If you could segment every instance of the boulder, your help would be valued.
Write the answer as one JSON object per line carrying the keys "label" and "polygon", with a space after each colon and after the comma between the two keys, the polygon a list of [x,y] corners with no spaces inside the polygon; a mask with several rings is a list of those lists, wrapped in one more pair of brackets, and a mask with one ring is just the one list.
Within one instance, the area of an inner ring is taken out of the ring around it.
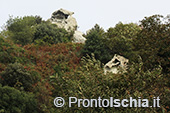
{"label": "boulder", "polygon": [[107,63],[104,65],[104,74],[106,75],[107,72],[110,72],[116,74],[121,73],[124,72],[122,73],[126,72],[127,68],[127,63],[128,65],[129,60],[122,56],[115,54],[113,58]]}
{"label": "boulder", "polygon": [[53,12],[51,17],[50,20],[52,24],[56,24],[59,28],[63,28],[69,32],[73,31],[74,33],[73,37],[73,41],[71,42],[76,43],[85,43],[86,38],[84,36],[83,38],[83,33],[79,31],[77,31],[77,25],[78,27],[76,19],[72,16],[74,13],[75,12],[68,11],[64,9],[60,8],[62,9],[56,10],[58,11]]}
{"label": "boulder", "polygon": [[71,42],[78,43],[85,43],[86,39],[87,38],[83,37],[83,33],[79,31],[75,31],[73,37],[73,41]]}
{"label": "boulder", "polygon": [[76,19],[73,17],[71,16],[75,13],[74,12],[68,11],[64,9],[60,8],[62,9],[56,10],[58,11],[53,12],[51,17],[50,20],[52,24],[56,24],[59,28],[63,28],[67,30],[68,31],[73,31],[77,30],[77,25],[78,27]]}

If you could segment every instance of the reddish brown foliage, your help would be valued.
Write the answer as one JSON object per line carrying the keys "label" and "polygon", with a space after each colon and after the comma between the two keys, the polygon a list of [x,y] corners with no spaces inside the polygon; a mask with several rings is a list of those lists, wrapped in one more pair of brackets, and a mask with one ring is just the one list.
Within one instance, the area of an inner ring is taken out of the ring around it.
{"label": "reddish brown foliage", "polygon": [[[53,67],[58,64],[63,63],[64,63],[71,69],[76,69],[76,68],[79,64],[81,56],[80,55],[80,51],[82,47],[82,45],[81,44],[63,43],[59,43],[61,44],[57,44],[50,46],[40,46],[32,45],[34,44],[24,46],[24,50],[25,48],[27,50],[27,54],[26,57],[36,63],[31,67],[36,70],[38,72],[44,77],[47,76],[45,77],[52,75],[54,72]],[[31,68],[27,68],[28,70]]]}

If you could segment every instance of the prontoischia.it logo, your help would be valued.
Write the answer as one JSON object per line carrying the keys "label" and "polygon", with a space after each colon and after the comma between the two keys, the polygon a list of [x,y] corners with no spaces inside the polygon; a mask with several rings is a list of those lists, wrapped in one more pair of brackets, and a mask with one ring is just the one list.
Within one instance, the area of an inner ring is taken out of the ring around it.
{"label": "prontoischia.it logo", "polygon": [[[160,101],[159,97],[153,97],[153,100],[152,105],[149,105],[149,100],[147,99],[141,99],[141,97],[138,97],[138,99],[133,99],[131,96],[129,99],[125,99],[119,100],[121,99],[115,99],[112,97],[111,97],[108,99],[103,99],[100,97],[97,98],[99,99],[78,99],[75,97],[69,97],[68,102],[69,107],[72,107],[73,103],[75,105],[76,103],[77,107],[160,107],[159,103]],[[56,97],[54,100],[54,105],[57,107],[63,107],[65,104],[65,99],[61,97]]]}

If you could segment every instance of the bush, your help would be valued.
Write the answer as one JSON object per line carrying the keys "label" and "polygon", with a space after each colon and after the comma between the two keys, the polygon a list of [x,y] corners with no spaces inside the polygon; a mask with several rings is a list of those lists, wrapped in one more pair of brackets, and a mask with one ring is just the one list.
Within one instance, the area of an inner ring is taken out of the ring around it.
{"label": "bush", "polygon": [[160,66],[152,70],[143,71],[142,68],[143,68],[143,64],[141,60],[139,60],[139,63],[136,63],[131,66],[130,67],[127,73],[121,74],[115,74],[109,73],[111,74],[104,75],[103,69],[99,66],[101,66],[101,63],[98,59],[97,61],[93,55],[91,56],[93,57],[88,56],[87,58],[83,58],[81,62],[81,66],[76,72],[67,74],[66,73],[61,76],[60,77],[57,73],[55,76],[51,76],[51,82],[55,90],[53,92],[53,97],[64,97],[62,98],[67,99],[71,96],[72,97],[76,97],[79,99],[98,99],[99,95],[102,99],[108,99],[113,96],[113,99],[128,99],[131,97],[134,99],[138,99],[139,96],[143,99],[147,99],[149,100],[149,104],[152,105],[153,99],[153,97],[158,97],[159,95],[161,100],[160,103],[161,108],[146,108],[134,107],[130,108],[130,107],[125,108],[121,107],[120,108],[112,107],[104,108],[106,107],[99,107],[85,108],[82,106],[77,108],[77,104],[72,104],[71,108],[68,107],[68,101],[66,101],[66,103],[63,108],[56,109],[56,112],[92,112],[117,112],[121,113],[128,112],[160,112],[166,108],[169,104],[168,100],[169,98],[170,91],[165,88],[164,77],[161,73],[162,70]]}
{"label": "bush", "polygon": [[0,63],[4,63],[5,64],[10,63],[14,63],[15,61],[24,62],[25,60],[29,60],[27,59],[22,55],[26,52],[25,51],[23,48],[19,47],[10,41],[6,39],[5,38],[0,36]]}
{"label": "bush", "polygon": [[40,24],[36,27],[35,35],[34,33],[34,38],[33,42],[40,44],[46,44],[44,43],[51,44],[62,43],[66,42],[70,42],[71,40],[71,38],[73,34],[72,32],[70,33],[68,33],[65,29],[59,28],[54,24],[52,24],[48,22],[44,22]]}
{"label": "bush", "polygon": [[0,37],[0,62],[3,63],[10,63],[15,61],[15,58],[10,55],[10,54],[12,51],[13,47],[11,47],[11,45],[5,41],[3,37]]}
{"label": "bush", "polygon": [[33,17],[35,16],[26,16],[22,18],[21,16],[20,18],[18,17],[13,19],[11,16],[10,18],[7,22],[7,29],[9,32],[9,36],[8,38],[12,39],[15,43],[25,45],[31,43],[32,43],[33,38],[35,30],[35,25],[41,23],[41,17],[37,16]]}
{"label": "bush", "polygon": [[34,95],[20,91],[14,88],[7,86],[2,87],[1,83],[0,86],[0,112],[3,113],[38,113],[37,108],[37,103],[35,99]]}
{"label": "bush", "polygon": [[9,64],[5,70],[1,73],[0,73],[2,81],[2,85],[4,86],[6,85],[17,88],[17,89],[22,90],[29,91],[32,87],[32,82],[33,84],[32,78],[30,74],[30,73],[27,72],[22,65],[18,63],[13,63],[15,64]]}

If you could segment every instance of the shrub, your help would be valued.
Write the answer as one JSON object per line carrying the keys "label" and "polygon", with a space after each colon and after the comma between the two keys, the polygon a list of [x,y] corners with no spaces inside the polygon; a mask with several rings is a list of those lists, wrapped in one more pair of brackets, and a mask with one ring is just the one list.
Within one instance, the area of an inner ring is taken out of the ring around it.
{"label": "shrub", "polygon": [[14,62],[15,58],[10,55],[11,51],[12,51],[13,47],[11,47],[11,45],[5,41],[3,37],[0,37],[0,62],[3,63],[7,63],[11,62],[9,63]]}
{"label": "shrub", "polygon": [[22,55],[26,52],[25,51],[23,48],[19,47],[10,41],[6,39],[5,38],[0,36],[0,63],[4,63],[5,64],[10,63],[14,63],[16,61],[25,62],[23,61],[28,60]]}
{"label": "shrub", "polygon": [[0,86],[0,112],[3,113],[38,113],[37,108],[37,103],[35,99],[34,95],[20,91],[12,87],[6,86],[2,87],[1,83]]}
{"label": "shrub", "polygon": [[36,43],[41,44],[47,43],[48,44],[54,44],[59,43],[70,42],[71,40],[71,38],[73,34],[72,32],[70,33],[68,33],[65,29],[59,28],[54,24],[52,24],[48,22],[44,22],[40,24],[36,27],[36,30],[34,36],[34,40],[32,40]]}
{"label": "shrub", "polygon": [[32,88],[32,82],[33,84],[32,78],[30,74],[30,73],[27,72],[22,65],[18,63],[13,63],[15,64],[9,64],[5,70],[1,73],[0,73],[2,81],[2,85],[4,86],[6,85],[17,88],[17,89],[24,90],[28,91],[29,90]]}
{"label": "shrub", "polygon": [[33,38],[35,30],[35,25],[41,23],[41,17],[37,16],[33,17],[35,16],[27,16],[23,17],[18,18],[20,17],[18,17],[13,19],[11,16],[10,18],[7,22],[7,29],[9,32],[9,36],[8,38],[12,39],[15,43],[25,45],[31,43],[32,43]]}
{"label": "shrub", "polygon": [[129,69],[127,73],[121,74],[112,74],[112,73],[105,75],[103,73],[103,69],[99,66],[101,66],[101,62],[100,61],[95,59],[94,55],[90,55],[93,57],[88,56],[88,57],[82,59],[81,64],[81,66],[76,72],[67,74],[66,73],[61,76],[60,77],[57,73],[55,76],[51,76],[51,82],[55,90],[53,92],[53,97],[64,97],[62,98],[67,99],[71,96],[72,97],[76,97],[79,99],[98,99],[99,95],[102,99],[110,99],[108,98],[112,97],[115,99],[128,99],[131,97],[134,99],[138,99],[139,96],[143,99],[147,99],[149,100],[149,104],[152,105],[153,97],[161,96],[160,97],[161,101],[160,103],[161,107],[159,108],[146,108],[134,107],[130,108],[130,107],[125,108],[121,107],[120,108],[110,107],[107,108],[103,107],[99,108],[101,107],[84,108],[83,106],[77,108],[77,104],[72,104],[71,108],[68,107],[68,102],[67,100],[63,108],[56,109],[57,111],[55,112],[69,112],[67,111],[76,112],[117,112],[121,113],[128,112],[160,112],[165,109],[168,104],[169,95],[170,91],[165,88],[164,77],[161,73],[162,70],[160,66],[152,70],[143,71],[143,64],[141,60],[139,60],[139,63],[136,63],[129,67]]}

